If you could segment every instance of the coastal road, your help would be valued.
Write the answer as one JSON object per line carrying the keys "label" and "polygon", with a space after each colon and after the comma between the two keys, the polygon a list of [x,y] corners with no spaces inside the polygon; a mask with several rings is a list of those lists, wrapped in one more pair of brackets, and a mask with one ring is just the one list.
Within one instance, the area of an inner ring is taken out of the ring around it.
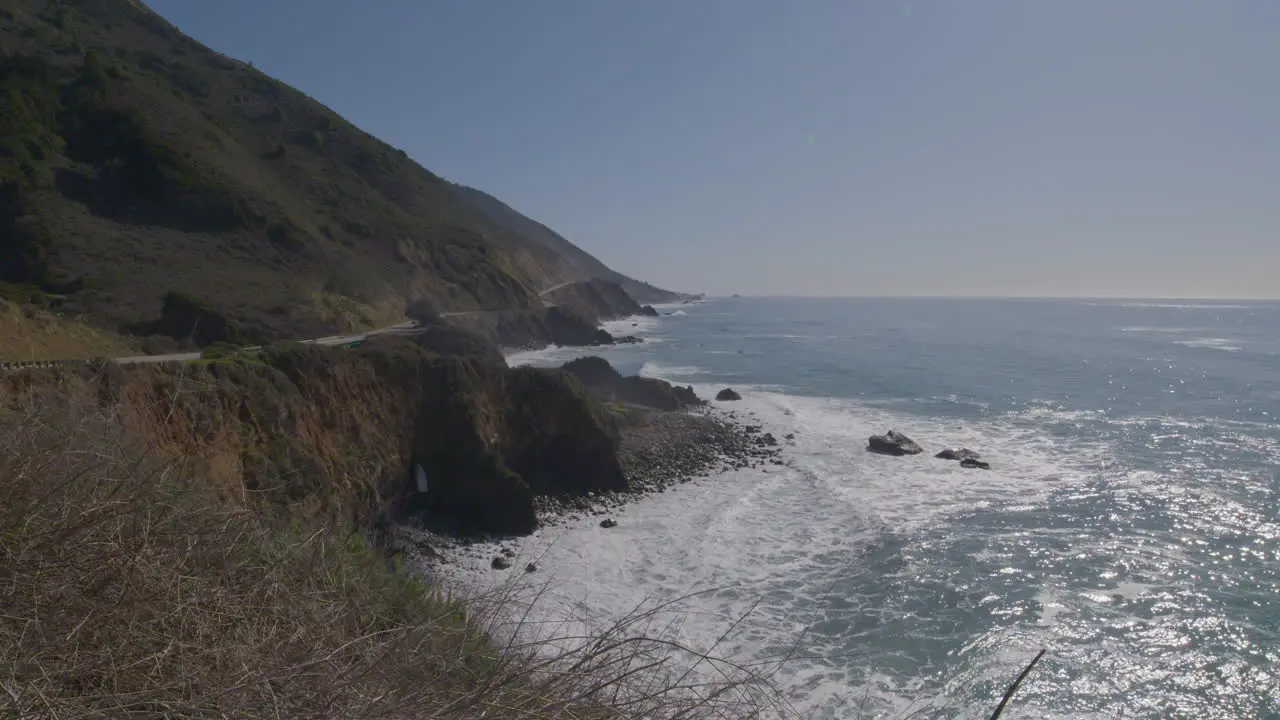
{"label": "coastal road", "polygon": [[[363,333],[331,336],[299,341],[303,344],[312,344],[326,346],[342,345],[364,340],[370,337],[393,334],[412,334],[418,327],[415,321],[406,321]],[[120,364],[130,364],[192,361],[201,359],[201,352],[190,352],[159,355],[138,356],[113,359]],[[460,316],[482,311],[470,311],[468,312],[442,313],[441,316]],[[260,350],[260,346],[240,348],[241,351]]]}
{"label": "coastal road", "polygon": [[563,282],[554,286],[545,289],[539,292],[539,296],[543,296],[556,290],[582,281],[580,280],[570,280],[572,281]]}
{"label": "coastal road", "polygon": [[[313,344],[325,346],[344,345],[380,335],[403,334],[412,334],[420,330],[416,321],[409,320],[366,332],[343,335],[338,335],[298,341],[304,344]],[[202,352],[177,353],[111,358],[115,362],[121,364],[135,364],[196,361],[202,358]],[[471,311],[449,311],[438,314],[442,318],[477,316],[500,312],[495,310],[473,310]],[[568,281],[542,290],[538,295],[541,296],[578,281]],[[0,371],[33,364],[29,362],[0,364]],[[239,348],[240,352],[260,350],[260,346]],[[544,300],[544,305],[552,308],[555,304]],[[67,361],[48,361],[55,364]]]}
{"label": "coastal road", "polygon": [[[367,332],[342,335],[337,335],[299,341],[300,343],[327,346],[343,345],[382,335],[413,334],[419,331],[418,322],[409,320]],[[187,352],[158,355],[151,355],[117,358],[113,361],[122,364],[131,364],[173,362],[183,362],[199,360],[203,355],[199,352]],[[500,311],[482,310],[449,311],[438,314],[442,318],[477,316]],[[240,351],[250,351],[261,350],[260,346],[239,348]]]}

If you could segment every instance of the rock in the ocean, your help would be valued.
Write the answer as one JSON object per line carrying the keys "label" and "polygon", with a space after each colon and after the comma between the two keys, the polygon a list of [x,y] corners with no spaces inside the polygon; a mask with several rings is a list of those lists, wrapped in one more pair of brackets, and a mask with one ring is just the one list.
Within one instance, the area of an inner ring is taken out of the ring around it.
{"label": "rock in the ocean", "polygon": [[981,457],[979,454],[967,448],[949,448],[941,451],[934,456],[936,458],[950,460],[964,460],[968,459],[977,460]]}
{"label": "rock in the ocean", "polygon": [[642,342],[642,340],[636,336],[626,335],[614,339],[614,344],[637,344]]}
{"label": "rock in the ocean", "polygon": [[642,306],[639,314],[646,316],[657,317],[659,316],[659,312],[651,305]]}
{"label": "rock in the ocean", "polygon": [[511,567],[511,562],[505,557],[500,555],[494,557],[491,562],[491,567],[496,570],[504,570]]}
{"label": "rock in the ocean", "polygon": [[874,453],[896,456],[913,455],[922,452],[922,448],[908,437],[893,429],[883,435],[877,435],[869,437],[867,450]]}
{"label": "rock in the ocean", "polygon": [[990,464],[975,458],[963,458],[960,462],[961,467],[968,468],[990,470]]}
{"label": "rock in the ocean", "polygon": [[725,388],[718,392],[715,398],[718,401],[733,401],[740,400],[741,396],[737,392],[730,388]]}
{"label": "rock in the ocean", "polygon": [[615,527],[617,525],[616,521],[611,518],[607,518],[600,522],[600,527],[607,529]]}
{"label": "rock in the ocean", "polygon": [[783,437],[787,440],[794,440],[795,438],[795,433],[788,433]]}

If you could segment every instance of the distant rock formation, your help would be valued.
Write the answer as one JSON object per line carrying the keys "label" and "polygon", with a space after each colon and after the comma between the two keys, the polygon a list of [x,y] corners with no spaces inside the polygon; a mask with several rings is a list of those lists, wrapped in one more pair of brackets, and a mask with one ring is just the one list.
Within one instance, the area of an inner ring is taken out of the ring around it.
{"label": "distant rock formation", "polygon": [[976,460],[980,458],[979,454],[967,448],[949,448],[941,451],[934,455],[935,458],[950,460],[962,460],[971,459]]}
{"label": "distant rock formation", "polygon": [[919,445],[908,437],[893,429],[884,434],[871,436],[868,441],[867,451],[879,454],[898,456],[920,454],[923,450]]}

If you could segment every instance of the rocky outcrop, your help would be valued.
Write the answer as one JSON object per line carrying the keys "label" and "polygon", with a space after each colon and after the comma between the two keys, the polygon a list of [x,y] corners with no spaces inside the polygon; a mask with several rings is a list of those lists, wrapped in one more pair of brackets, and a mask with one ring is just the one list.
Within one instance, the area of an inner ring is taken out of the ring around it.
{"label": "rocky outcrop", "polygon": [[899,456],[919,454],[923,451],[921,447],[908,437],[893,429],[884,434],[871,436],[868,441],[867,450],[874,453],[895,456]]}
{"label": "rocky outcrop", "polygon": [[422,465],[433,482],[425,504],[427,510],[455,519],[469,529],[502,533],[530,533],[537,525],[534,496],[576,496],[597,491],[622,491],[628,487],[617,460],[617,430],[600,409],[565,373],[529,368],[506,369],[457,360],[439,363],[421,378],[420,412],[411,445],[412,461]]}
{"label": "rocky outcrop", "polygon": [[740,394],[730,388],[724,388],[717,393],[715,397],[716,401],[734,401],[741,400]]}
{"label": "rocky outcrop", "polygon": [[979,459],[980,455],[974,451],[966,448],[947,448],[935,454],[935,458],[950,460],[959,460],[961,461],[970,459],[975,460]]}
{"label": "rocky outcrop", "polygon": [[593,356],[576,359],[564,364],[561,368],[576,377],[582,383],[607,399],[668,411],[678,410],[686,407],[704,404],[690,387],[675,386],[660,379],[635,376],[622,376],[603,358]]}
{"label": "rocky outcrop", "polygon": [[651,305],[643,305],[638,314],[644,316],[655,317],[659,317],[659,312]]}

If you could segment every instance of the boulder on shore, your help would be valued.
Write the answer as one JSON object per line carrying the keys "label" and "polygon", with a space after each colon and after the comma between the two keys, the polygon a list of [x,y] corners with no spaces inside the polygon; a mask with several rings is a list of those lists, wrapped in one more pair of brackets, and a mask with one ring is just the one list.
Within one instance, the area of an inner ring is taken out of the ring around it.
{"label": "boulder on shore", "polygon": [[600,527],[605,529],[616,528],[617,522],[611,518],[608,518],[600,522]]}
{"label": "boulder on shore", "polygon": [[941,451],[934,456],[936,458],[950,460],[958,460],[962,461],[968,459],[977,460],[981,457],[978,453],[966,448],[949,448]]}
{"label": "boulder on shore", "polygon": [[989,463],[973,458],[965,458],[960,461],[960,466],[964,468],[989,470],[991,466]]}
{"label": "boulder on shore", "polygon": [[922,453],[922,449],[919,445],[908,437],[893,429],[884,434],[871,436],[868,441],[867,450],[874,453],[896,456],[912,455]]}
{"label": "boulder on shore", "polygon": [[741,400],[740,394],[730,388],[724,388],[718,392],[715,398],[718,401],[732,401]]}

